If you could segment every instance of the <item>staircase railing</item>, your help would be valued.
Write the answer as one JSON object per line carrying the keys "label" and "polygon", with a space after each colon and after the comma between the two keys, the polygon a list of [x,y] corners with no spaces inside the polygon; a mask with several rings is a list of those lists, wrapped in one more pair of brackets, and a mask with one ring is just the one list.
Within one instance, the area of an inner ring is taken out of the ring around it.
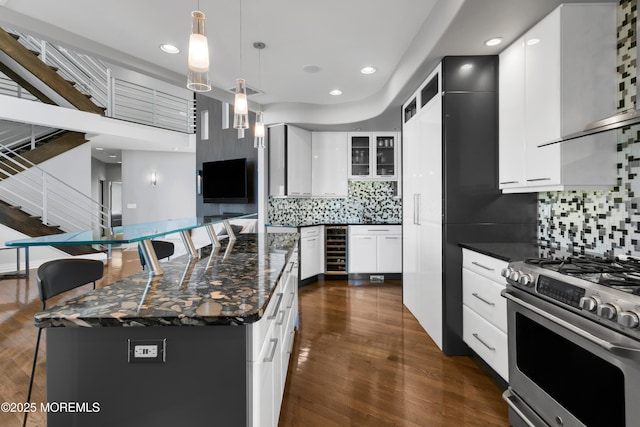
{"label": "staircase railing", "polygon": [[[19,42],[29,49],[38,53],[41,60],[47,64],[56,68],[58,73],[67,80],[75,83],[76,89],[85,94],[90,95],[93,102],[106,109],[105,115],[109,117],[153,126],[186,133],[194,133],[196,109],[193,96],[181,97],[114,77],[112,69],[104,62],[96,58],[60,47],[41,39],[14,30],[4,29],[19,36]],[[11,90],[3,91],[2,86],[6,84],[7,77],[0,73],[0,93],[5,93],[13,96],[22,94]]]}
{"label": "staircase railing", "polygon": [[42,223],[49,226],[58,226],[62,231],[69,232],[90,229],[100,229],[109,227],[111,223],[109,211],[101,204],[85,194],[54,176],[8,147],[0,145],[0,162],[5,169],[10,171],[9,176],[0,181],[0,199],[35,217],[40,217]]}
{"label": "staircase railing", "polygon": [[44,141],[53,137],[68,132],[65,130],[39,126],[24,123],[8,122],[0,122],[0,144],[18,152],[25,149],[34,149],[39,142]]}

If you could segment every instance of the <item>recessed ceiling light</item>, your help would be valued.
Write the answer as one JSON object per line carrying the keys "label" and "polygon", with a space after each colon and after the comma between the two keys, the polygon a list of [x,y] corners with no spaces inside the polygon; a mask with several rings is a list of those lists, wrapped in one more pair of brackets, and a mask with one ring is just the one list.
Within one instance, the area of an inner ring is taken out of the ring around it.
{"label": "recessed ceiling light", "polygon": [[329,92],[329,94],[333,96],[337,96],[342,95],[343,92],[342,91],[338,89],[335,89]]}
{"label": "recessed ceiling light", "polygon": [[99,151],[103,151],[104,149],[101,147],[96,147],[95,150]]}
{"label": "recessed ceiling light", "polygon": [[313,65],[309,64],[311,65],[305,65],[302,70],[308,73],[316,73],[320,71],[320,67]]}
{"label": "recessed ceiling light", "polygon": [[473,64],[469,63],[465,63],[467,64],[463,64],[460,68],[461,70],[465,71],[469,70],[473,68]]}
{"label": "recessed ceiling light", "polygon": [[526,44],[532,46],[530,45],[534,45],[540,42],[540,39],[534,38],[527,40]]}
{"label": "recessed ceiling light", "polygon": [[163,52],[171,54],[176,54],[180,52],[180,49],[174,45],[170,44],[164,44],[160,45],[160,48]]}
{"label": "recessed ceiling light", "polygon": [[122,161],[117,161],[118,164],[122,164]]}
{"label": "recessed ceiling light", "polygon": [[114,158],[118,157],[114,154],[109,155],[110,158]]}
{"label": "recessed ceiling light", "polygon": [[484,43],[485,45],[490,47],[493,46],[499,45],[503,40],[501,37],[496,37],[488,39]]}
{"label": "recessed ceiling light", "polygon": [[375,73],[377,70],[375,67],[371,66],[364,66],[360,71],[361,73],[366,75]]}

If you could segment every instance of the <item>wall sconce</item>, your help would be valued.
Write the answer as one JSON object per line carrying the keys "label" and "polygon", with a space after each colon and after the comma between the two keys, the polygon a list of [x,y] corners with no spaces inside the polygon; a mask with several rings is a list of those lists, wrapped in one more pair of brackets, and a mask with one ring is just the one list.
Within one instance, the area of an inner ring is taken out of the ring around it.
{"label": "wall sconce", "polygon": [[151,185],[152,187],[156,187],[157,183],[157,176],[156,172],[152,172],[151,175]]}
{"label": "wall sconce", "polygon": [[203,170],[197,170],[196,173],[196,182],[197,194],[200,195],[202,194]]}

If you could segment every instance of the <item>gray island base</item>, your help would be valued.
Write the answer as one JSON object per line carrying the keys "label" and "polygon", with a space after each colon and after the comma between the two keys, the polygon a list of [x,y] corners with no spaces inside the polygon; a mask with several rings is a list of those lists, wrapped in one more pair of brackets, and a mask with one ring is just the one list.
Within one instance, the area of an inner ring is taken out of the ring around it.
{"label": "gray island base", "polygon": [[47,418],[49,427],[90,426],[273,426],[277,425],[297,317],[298,235],[254,235],[240,235],[236,242],[223,242],[222,247],[196,261],[183,255],[163,264],[163,276],[151,276],[141,273],[70,300],[63,305],[36,314],[36,325],[47,328]]}

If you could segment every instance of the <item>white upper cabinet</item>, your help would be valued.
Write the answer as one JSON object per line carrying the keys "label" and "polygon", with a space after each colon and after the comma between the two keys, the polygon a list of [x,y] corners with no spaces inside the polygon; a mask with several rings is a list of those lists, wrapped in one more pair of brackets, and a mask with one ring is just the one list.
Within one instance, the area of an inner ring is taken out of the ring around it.
{"label": "white upper cabinet", "polygon": [[347,161],[348,141],[346,132],[312,132],[312,194],[316,196],[339,197],[347,197],[348,193],[348,165]]}
{"label": "white upper cabinet", "polygon": [[387,180],[396,180],[399,175],[398,168],[398,132],[355,132],[348,134],[348,160],[349,170],[348,175],[349,179],[362,180],[372,179]]}
{"label": "white upper cabinet", "polygon": [[297,127],[287,125],[287,139],[286,143],[287,151],[287,195],[298,196],[310,196],[312,191],[311,144],[312,146],[311,132]]}
{"label": "white upper cabinet", "polygon": [[505,192],[557,191],[579,189],[604,189],[616,184],[616,161],[615,132],[607,132],[559,144],[541,146],[575,132],[582,131],[587,124],[614,114],[616,110],[616,4],[566,4],[560,6],[500,54],[499,126],[500,138],[500,188]]}

